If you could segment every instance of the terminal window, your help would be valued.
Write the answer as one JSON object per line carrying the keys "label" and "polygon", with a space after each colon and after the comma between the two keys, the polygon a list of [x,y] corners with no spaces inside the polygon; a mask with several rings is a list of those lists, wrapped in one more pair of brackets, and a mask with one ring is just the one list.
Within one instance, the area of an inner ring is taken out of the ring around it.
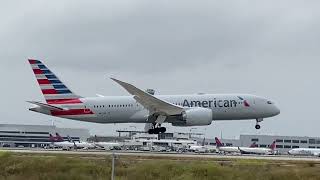
{"label": "terminal window", "polygon": [[283,140],[281,139],[276,139],[276,142],[283,142]]}
{"label": "terminal window", "polygon": [[299,140],[292,140],[292,143],[299,143]]}
{"label": "terminal window", "polygon": [[276,145],[276,148],[283,148],[283,145]]}
{"label": "terminal window", "polygon": [[291,143],[291,140],[284,140],[284,143]]}
{"label": "terminal window", "polygon": [[0,131],[0,133],[20,133],[20,131]]}
{"label": "terminal window", "polygon": [[315,146],[309,146],[309,148],[313,148],[314,150]]}
{"label": "terminal window", "polygon": [[253,142],[258,142],[260,140],[258,138],[254,138],[250,140]]}
{"label": "terminal window", "polygon": [[292,148],[299,148],[299,146],[292,146]]}
{"label": "terminal window", "polygon": [[267,147],[267,145],[265,145],[261,144],[260,147]]}
{"label": "terminal window", "polygon": [[284,148],[290,149],[291,147],[292,146],[285,145]]}
{"label": "terminal window", "polygon": [[320,140],[318,140],[317,139],[316,144],[320,144]]}
{"label": "terminal window", "polygon": [[309,144],[315,144],[315,139],[309,139]]}
{"label": "terminal window", "polygon": [[307,142],[307,140],[301,140],[300,143],[302,143],[306,144]]}

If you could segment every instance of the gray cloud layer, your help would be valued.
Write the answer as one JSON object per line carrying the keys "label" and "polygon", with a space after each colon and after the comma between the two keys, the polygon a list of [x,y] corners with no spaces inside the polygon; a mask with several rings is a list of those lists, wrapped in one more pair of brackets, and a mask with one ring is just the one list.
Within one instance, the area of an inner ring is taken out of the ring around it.
{"label": "gray cloud layer", "polygon": [[[41,59],[75,91],[84,96],[92,96],[97,93],[109,95],[126,95],[125,91],[105,77],[113,76],[129,81],[142,88],[155,88],[160,94],[173,94],[202,92],[215,93],[225,93],[232,92],[251,93],[268,97],[278,102],[283,114],[265,121],[261,132],[254,131],[254,121],[234,122],[219,122],[206,128],[206,134],[211,136],[220,134],[221,129],[227,137],[237,136],[241,133],[259,133],[320,136],[316,128],[320,124],[317,120],[319,93],[318,79],[319,75],[319,20],[318,1],[269,1],[263,2],[251,1],[182,1],[98,1],[94,2],[76,1],[57,1],[59,2],[27,1],[2,3],[0,10],[0,47],[2,92],[1,111],[3,122],[36,124],[48,124],[52,118],[27,111],[28,105],[23,101],[33,99],[42,99],[41,95],[26,59],[30,57]],[[93,133],[112,134],[115,129],[129,127],[129,125],[98,125],[61,119],[57,119],[57,126],[82,127],[89,127]],[[170,127],[171,130],[185,130],[174,128]],[[203,132],[205,128],[199,128]]]}

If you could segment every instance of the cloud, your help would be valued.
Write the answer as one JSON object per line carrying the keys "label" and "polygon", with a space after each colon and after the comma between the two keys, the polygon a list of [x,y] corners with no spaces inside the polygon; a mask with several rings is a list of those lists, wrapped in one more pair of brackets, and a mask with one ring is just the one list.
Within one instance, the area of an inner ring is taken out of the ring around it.
{"label": "cloud", "polygon": [[[319,124],[315,121],[319,88],[317,84],[319,61],[319,20],[318,2],[280,1],[255,2],[249,1],[156,1],[139,0],[135,1],[98,1],[94,2],[76,1],[57,1],[47,2],[39,1],[17,2],[11,1],[3,4],[0,8],[0,59],[1,79],[6,85],[2,87],[2,92],[7,95],[2,97],[0,113],[4,114],[5,122],[43,124],[49,117],[28,112],[25,100],[42,98],[26,61],[28,57],[41,59],[75,91],[88,97],[97,93],[109,95],[126,95],[127,93],[107,78],[113,76],[133,83],[142,88],[155,88],[160,94],[177,94],[203,92],[214,93],[236,92],[257,94],[269,97],[279,103],[283,111],[280,116],[264,122],[262,132],[282,134],[318,135],[314,127]],[[211,125],[209,135],[218,134],[222,128],[225,135],[236,136],[240,133],[256,133],[253,122],[218,122],[217,128]],[[89,127],[93,133],[104,132],[105,128],[113,129],[126,127],[126,125],[100,125],[61,120],[64,126]],[[305,128],[299,128],[303,119]]]}

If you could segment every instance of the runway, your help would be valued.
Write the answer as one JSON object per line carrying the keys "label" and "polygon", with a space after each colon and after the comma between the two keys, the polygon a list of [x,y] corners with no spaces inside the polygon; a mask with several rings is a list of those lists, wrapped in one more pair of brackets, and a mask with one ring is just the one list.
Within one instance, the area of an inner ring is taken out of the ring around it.
{"label": "runway", "polygon": [[305,161],[320,162],[320,158],[316,157],[300,157],[284,155],[263,155],[265,156],[257,155],[233,155],[211,154],[206,154],[184,153],[176,153],[168,152],[170,153],[156,152],[152,152],[130,151],[92,151],[88,150],[88,151],[85,150],[71,151],[53,150],[37,149],[0,149],[0,153],[2,151],[17,153],[38,154],[38,155],[43,154],[50,154],[55,155],[53,154],[76,155],[85,155],[106,156],[114,154],[118,156],[133,156],[163,158],[167,157],[170,158],[184,158],[219,159],[239,159],[258,160],[291,161]]}

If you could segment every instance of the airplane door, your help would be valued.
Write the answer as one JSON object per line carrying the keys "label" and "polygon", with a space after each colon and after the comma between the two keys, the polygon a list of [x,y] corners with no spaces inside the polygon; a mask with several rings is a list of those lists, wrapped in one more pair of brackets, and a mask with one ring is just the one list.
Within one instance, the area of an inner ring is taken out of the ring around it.
{"label": "airplane door", "polygon": [[105,110],[103,112],[103,118],[105,119],[109,119],[111,115],[111,111],[109,110],[111,110],[109,106],[108,108],[108,104],[105,108]]}

